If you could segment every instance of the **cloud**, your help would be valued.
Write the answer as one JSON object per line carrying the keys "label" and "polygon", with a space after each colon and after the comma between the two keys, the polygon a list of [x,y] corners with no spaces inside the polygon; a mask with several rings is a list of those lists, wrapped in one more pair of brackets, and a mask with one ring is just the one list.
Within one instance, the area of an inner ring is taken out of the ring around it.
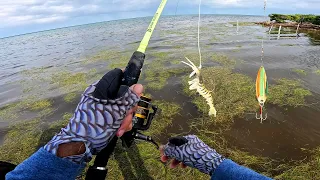
{"label": "cloud", "polygon": [[[304,1],[298,0],[267,0],[267,8],[278,9],[289,10],[293,10],[297,8],[301,8],[313,10],[318,10],[318,14],[319,13],[320,1],[318,0],[302,0]],[[238,7],[249,8],[262,8],[264,4],[264,0],[202,0],[202,4],[206,6],[208,6],[212,8],[234,8]],[[190,4],[197,5],[199,2],[199,0],[186,0],[184,1]]]}
{"label": "cloud", "polygon": [[[138,11],[142,14],[152,14],[161,0],[0,0],[0,22],[1,20],[0,28],[8,28],[18,26],[37,24],[46,24],[56,22],[65,22],[75,17],[96,16],[103,14],[110,14],[110,16],[115,17],[115,14],[123,14],[120,12],[133,12]],[[320,1],[318,0],[268,0],[267,7],[268,8],[287,10],[295,10],[299,9],[308,10],[312,13],[319,13]],[[217,9],[230,8],[263,8],[263,0],[202,0],[202,4],[207,8]],[[188,12],[196,12],[198,3],[200,1],[194,0],[180,0],[179,7],[184,7],[178,11],[181,13]],[[178,0],[168,0],[168,6],[174,9]],[[129,18],[129,16],[124,17],[125,18]]]}

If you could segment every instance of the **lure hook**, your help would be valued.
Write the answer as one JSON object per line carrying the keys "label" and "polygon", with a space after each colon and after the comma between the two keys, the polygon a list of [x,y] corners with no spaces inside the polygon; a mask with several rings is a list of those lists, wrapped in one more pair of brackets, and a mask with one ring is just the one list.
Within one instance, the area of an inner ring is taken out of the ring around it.
{"label": "lure hook", "polygon": [[256,119],[259,119],[261,124],[263,123],[263,120],[264,122],[267,118],[267,112],[264,117],[263,115],[263,110],[264,104],[260,104],[260,111],[259,116],[257,112],[256,114]]}

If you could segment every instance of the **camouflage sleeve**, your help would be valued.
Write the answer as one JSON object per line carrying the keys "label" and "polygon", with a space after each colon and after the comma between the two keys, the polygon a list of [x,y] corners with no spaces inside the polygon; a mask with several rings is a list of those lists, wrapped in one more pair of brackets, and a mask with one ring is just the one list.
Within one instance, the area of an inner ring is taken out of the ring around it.
{"label": "camouflage sleeve", "polygon": [[187,135],[189,136],[171,138],[168,143],[164,148],[164,154],[169,157],[177,160],[184,163],[186,165],[197,169],[206,174],[212,175],[214,171],[225,159],[224,157],[219,154],[213,149],[208,146],[195,135]]}
{"label": "camouflage sleeve", "polygon": [[[116,99],[99,99],[93,96],[98,83],[96,83],[91,85],[85,90],[72,118],[70,120],[69,124],[57,134],[45,145],[44,149],[53,154],[57,154],[58,146],[61,144],[72,142],[84,142],[87,151],[84,154],[67,157],[65,158],[77,163],[90,161],[93,154],[96,154],[108,145],[109,141],[114,137],[118,129],[119,129],[127,111],[137,104],[139,97],[131,90],[126,86],[121,86],[117,90],[118,94]],[[109,81],[109,86],[113,85],[112,81]],[[108,74],[104,78],[109,79]]]}

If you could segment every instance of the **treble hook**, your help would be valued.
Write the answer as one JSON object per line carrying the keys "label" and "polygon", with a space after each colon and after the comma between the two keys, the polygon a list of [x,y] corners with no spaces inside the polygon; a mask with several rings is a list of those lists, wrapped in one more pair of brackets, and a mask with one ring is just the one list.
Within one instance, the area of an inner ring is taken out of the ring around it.
{"label": "treble hook", "polygon": [[264,122],[267,118],[267,113],[266,113],[264,118],[263,116],[263,110],[264,104],[260,104],[260,113],[259,118],[257,112],[256,114],[256,119],[259,119],[261,124],[263,123],[263,120]]}

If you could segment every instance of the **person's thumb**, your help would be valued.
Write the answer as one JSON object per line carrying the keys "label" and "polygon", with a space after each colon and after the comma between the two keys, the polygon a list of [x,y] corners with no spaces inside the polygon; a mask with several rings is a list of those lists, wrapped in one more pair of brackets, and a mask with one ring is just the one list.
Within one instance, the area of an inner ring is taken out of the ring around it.
{"label": "person's thumb", "polygon": [[136,92],[136,96],[137,94],[140,98],[142,96],[144,88],[143,87],[141,84],[134,84],[136,85],[132,85],[130,88],[135,94]]}

